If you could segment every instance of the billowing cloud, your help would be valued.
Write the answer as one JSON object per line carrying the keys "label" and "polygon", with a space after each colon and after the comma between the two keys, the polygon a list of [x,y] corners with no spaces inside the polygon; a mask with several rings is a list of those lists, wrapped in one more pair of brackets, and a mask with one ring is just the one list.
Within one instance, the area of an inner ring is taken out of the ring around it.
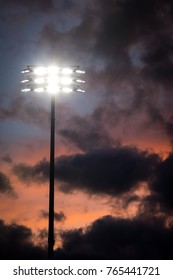
{"label": "billowing cloud", "polygon": [[[65,193],[71,192],[75,190],[80,190],[92,194],[118,196],[128,192],[138,186],[139,183],[146,182],[155,200],[162,206],[172,209],[173,207],[173,198],[172,187],[173,179],[172,175],[173,157],[171,153],[167,158],[162,159],[156,154],[150,154],[145,151],[141,151],[135,148],[127,147],[116,147],[118,148],[106,149],[101,149],[90,151],[84,154],[78,154],[67,156],[62,156],[55,160],[55,178],[60,184],[59,189]],[[27,184],[32,182],[43,183],[48,181],[49,177],[49,162],[45,159],[32,166],[20,163],[13,166],[12,171],[19,179]],[[5,188],[3,191],[7,191],[11,190],[9,182],[3,174],[1,176],[1,180],[4,184]]]}
{"label": "billowing cloud", "polygon": [[[57,180],[62,182],[60,189],[65,192],[69,192],[73,190],[78,189],[91,193],[117,195],[127,192],[134,187],[140,182],[147,181],[160,159],[156,154],[149,154],[144,151],[140,151],[135,148],[125,147],[117,147],[119,148],[100,150],[95,150],[82,154],[78,154],[70,156],[62,156],[55,161],[55,177]],[[32,182],[30,181],[44,182],[48,180],[49,172],[49,164],[45,159],[32,166],[22,164],[18,164],[13,167],[13,173],[19,177],[24,182]]]}
{"label": "billowing cloud", "polygon": [[[97,220],[96,220],[85,229],[78,229],[63,231],[61,231],[62,247],[55,250],[55,259],[148,259],[172,259],[173,257],[172,238],[173,230],[172,226],[166,227],[165,226],[162,219],[156,218],[150,218],[148,221],[137,217],[132,220],[124,219],[120,219],[110,216],[105,216]],[[39,236],[41,245],[37,246],[32,243],[33,234],[30,228],[16,224],[5,224],[1,219],[0,224],[0,247],[1,245],[0,259],[47,259],[47,251],[46,247],[47,233],[46,229],[41,230]]]}
{"label": "billowing cloud", "polygon": [[55,170],[57,178],[67,184],[62,185],[61,189],[65,192],[75,189],[82,189],[90,193],[118,195],[128,191],[134,187],[140,182],[147,181],[153,169],[159,160],[158,156],[154,154],[148,155],[147,152],[141,152],[134,148],[122,147],[114,149],[100,150],[91,151],[85,154],[80,154],[72,156],[65,157],[61,157],[56,163],[56,168]]}
{"label": "billowing cloud", "polygon": [[0,258],[1,260],[20,259],[44,259],[48,256],[46,256],[46,252],[41,247],[35,246],[32,242],[33,235],[31,229],[28,228],[24,226],[16,224],[6,224],[1,219],[0,224],[0,245],[1,249],[0,254]]}
{"label": "billowing cloud", "polygon": [[172,241],[173,227],[166,228],[162,222],[162,220],[156,219],[148,221],[147,222],[137,218],[133,220],[118,219],[111,216],[105,216],[95,221],[85,230],[79,229],[68,231],[62,233],[62,249],[58,249],[56,252],[56,258],[69,259],[148,259],[172,259],[173,255]]}
{"label": "billowing cloud", "polygon": [[173,181],[173,154],[171,153],[166,159],[161,162],[160,163],[157,168],[156,171],[151,178],[150,183],[151,187],[154,192],[160,196],[160,200],[162,200],[168,208],[169,207],[173,208],[173,187],[172,189]]}

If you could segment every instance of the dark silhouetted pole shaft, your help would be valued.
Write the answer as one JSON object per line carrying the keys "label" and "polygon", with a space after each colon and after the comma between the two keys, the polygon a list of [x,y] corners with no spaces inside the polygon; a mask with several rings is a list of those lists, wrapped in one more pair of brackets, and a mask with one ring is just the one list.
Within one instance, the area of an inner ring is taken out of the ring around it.
{"label": "dark silhouetted pole shaft", "polygon": [[48,236],[48,259],[53,259],[53,255],[54,239],[54,161],[55,143],[55,95],[52,95],[51,98],[51,124],[50,143],[50,180],[49,199],[49,217]]}

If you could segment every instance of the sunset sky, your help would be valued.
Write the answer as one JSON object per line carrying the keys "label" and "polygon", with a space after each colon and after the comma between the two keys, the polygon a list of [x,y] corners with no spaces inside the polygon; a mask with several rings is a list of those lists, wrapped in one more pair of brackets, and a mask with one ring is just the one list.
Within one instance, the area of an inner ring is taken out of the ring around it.
{"label": "sunset sky", "polygon": [[50,120],[50,95],[45,93],[21,93],[22,70],[28,65],[55,65],[65,66],[78,65],[86,71],[85,78],[85,93],[57,94],[56,99],[56,143],[55,176],[55,259],[173,259],[173,74],[173,4],[171,0],[38,0],[0,0],[0,185],[0,259],[46,259],[48,215]]}

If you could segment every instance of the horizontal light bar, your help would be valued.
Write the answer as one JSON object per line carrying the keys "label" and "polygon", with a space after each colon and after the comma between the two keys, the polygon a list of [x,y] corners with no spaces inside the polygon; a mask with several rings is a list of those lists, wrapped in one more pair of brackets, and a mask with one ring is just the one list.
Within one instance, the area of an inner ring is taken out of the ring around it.
{"label": "horizontal light bar", "polygon": [[77,79],[76,82],[81,83],[85,83],[85,81],[83,80]]}
{"label": "horizontal light bar", "polygon": [[38,67],[30,66],[26,66],[29,67],[20,72],[23,73],[32,73],[38,75],[40,75],[51,74],[49,75],[61,73],[65,75],[68,75],[73,73],[84,74],[85,72],[84,70],[80,70],[79,67],[79,66],[66,67],[52,66],[47,66],[49,67],[43,66],[36,66]]}
{"label": "horizontal light bar", "polygon": [[22,79],[21,83],[26,83],[30,81],[27,79],[23,80]]}
{"label": "horizontal light bar", "polygon": [[81,89],[79,89],[79,88],[75,90],[78,92],[84,93],[86,91]]}
{"label": "horizontal light bar", "polygon": [[81,74],[85,74],[85,71],[78,69],[74,72]]}
{"label": "horizontal light bar", "polygon": [[22,71],[20,72],[25,74],[26,73],[30,73],[30,70],[29,69],[25,69]]}
{"label": "horizontal light bar", "polygon": [[25,88],[20,91],[24,92],[30,92],[32,90],[29,88]]}

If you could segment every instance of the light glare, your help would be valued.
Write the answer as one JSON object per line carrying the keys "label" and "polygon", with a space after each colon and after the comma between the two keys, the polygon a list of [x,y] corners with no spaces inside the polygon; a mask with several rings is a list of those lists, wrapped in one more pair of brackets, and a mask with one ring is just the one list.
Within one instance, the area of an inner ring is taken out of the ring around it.
{"label": "light glare", "polygon": [[73,82],[71,78],[67,77],[62,77],[60,81],[61,81],[61,84],[65,85],[69,85],[73,83],[71,82]]}
{"label": "light glare", "polygon": [[37,92],[43,92],[44,90],[44,88],[35,88],[34,91]]}
{"label": "light glare", "polygon": [[52,76],[48,76],[47,79],[48,84],[51,85],[51,84],[56,85],[58,84],[58,77],[55,75],[50,75]]}
{"label": "light glare", "polygon": [[55,84],[50,84],[52,85],[48,85],[47,89],[48,93],[54,94],[58,92],[59,92],[59,87]]}
{"label": "light glare", "polygon": [[34,70],[34,74],[41,76],[45,75],[46,73],[46,67],[36,67]]}
{"label": "light glare", "polygon": [[45,79],[41,77],[39,78],[37,78],[33,81],[38,84],[43,84],[45,81]]}
{"label": "light glare", "polygon": [[81,83],[85,83],[85,81],[83,80],[77,79],[76,82]]}
{"label": "light glare", "polygon": [[[21,81],[22,85],[26,83],[25,88],[20,91],[24,92],[28,92],[31,91],[40,92],[47,91],[48,93],[55,94],[62,91],[62,92],[69,93],[73,91],[84,92],[86,92],[84,90],[79,88],[79,84],[81,83],[85,83],[85,81],[81,79],[80,78],[80,74],[84,74],[86,72],[84,71],[79,69],[79,66],[65,67],[60,67],[55,65],[52,65],[48,66],[37,66],[39,67],[31,66],[26,66],[28,67],[21,72],[26,74],[26,78]],[[32,75],[27,75],[29,73]]]}
{"label": "light glare", "polygon": [[28,92],[32,90],[29,88],[25,88],[20,91],[24,92]]}
{"label": "light glare", "polygon": [[82,74],[85,74],[85,71],[78,69],[77,68],[76,73]]}
{"label": "light glare", "polygon": [[59,70],[59,67],[55,66],[49,66],[47,69],[48,74],[50,75],[54,75],[58,74]]}
{"label": "light glare", "polygon": [[21,83],[26,83],[30,81],[27,79],[23,80],[22,79]]}
{"label": "light glare", "polygon": [[62,91],[65,93],[70,93],[74,90],[72,88],[64,87],[63,86]]}
{"label": "light glare", "polygon": [[78,88],[76,91],[83,93],[86,91]]}
{"label": "light glare", "polygon": [[62,69],[62,74],[67,75],[69,75],[73,73],[73,70],[70,68],[69,68],[66,67]]}
{"label": "light glare", "polygon": [[24,70],[20,72],[22,73],[30,73],[30,70],[28,69],[24,69]]}

